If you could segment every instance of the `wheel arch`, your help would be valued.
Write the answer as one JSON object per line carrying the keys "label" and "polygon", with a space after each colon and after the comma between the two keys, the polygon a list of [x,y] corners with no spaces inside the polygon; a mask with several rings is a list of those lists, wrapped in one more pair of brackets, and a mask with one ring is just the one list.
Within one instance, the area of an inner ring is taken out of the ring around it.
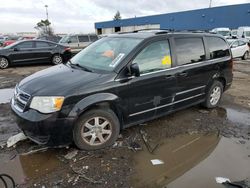
{"label": "wheel arch", "polygon": [[12,64],[12,62],[10,58],[4,55],[0,55],[0,59],[2,57],[7,59],[8,60],[10,65]]}
{"label": "wheel arch", "polygon": [[205,92],[207,93],[214,82],[214,81],[218,81],[222,83],[223,87],[223,91],[225,91],[225,89],[227,82],[226,78],[221,74],[217,73],[212,77],[212,80],[211,78],[207,85]]}
{"label": "wheel arch", "polygon": [[71,111],[70,110],[69,116],[74,118],[75,120],[75,121],[83,114],[87,111],[92,110],[90,109],[103,108],[103,109],[107,108],[111,109],[116,115],[119,120],[121,128],[122,128],[123,122],[123,116],[122,109],[121,111],[117,104],[119,97],[111,93],[99,93],[87,97],[78,102]]}

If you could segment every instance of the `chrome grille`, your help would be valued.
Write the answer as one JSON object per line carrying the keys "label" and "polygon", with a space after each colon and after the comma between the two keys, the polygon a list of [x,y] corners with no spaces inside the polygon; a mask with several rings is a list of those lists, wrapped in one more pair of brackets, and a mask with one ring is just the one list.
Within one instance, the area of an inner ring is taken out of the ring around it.
{"label": "chrome grille", "polygon": [[18,111],[22,112],[24,111],[31,96],[28,94],[24,92],[17,87],[15,89],[13,101],[14,102],[14,106]]}

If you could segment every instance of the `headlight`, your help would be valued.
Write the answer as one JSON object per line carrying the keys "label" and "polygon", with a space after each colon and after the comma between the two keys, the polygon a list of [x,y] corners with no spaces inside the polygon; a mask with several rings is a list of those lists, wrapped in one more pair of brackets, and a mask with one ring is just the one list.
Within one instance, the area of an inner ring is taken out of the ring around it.
{"label": "headlight", "polygon": [[49,97],[35,96],[37,97],[33,97],[32,102],[31,100],[30,108],[34,109],[42,113],[50,113],[55,112],[61,110],[62,104],[63,106],[64,98],[65,97]]}

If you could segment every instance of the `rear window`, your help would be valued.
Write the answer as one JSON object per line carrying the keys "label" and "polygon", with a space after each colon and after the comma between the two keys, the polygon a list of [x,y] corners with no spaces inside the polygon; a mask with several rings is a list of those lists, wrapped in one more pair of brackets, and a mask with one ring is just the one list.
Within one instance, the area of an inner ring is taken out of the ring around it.
{"label": "rear window", "polygon": [[90,41],[94,42],[94,41],[98,40],[98,37],[95,35],[90,35],[89,38],[90,36]]}
{"label": "rear window", "polygon": [[49,47],[49,44],[45,42],[36,42],[36,48],[45,48]]}
{"label": "rear window", "polygon": [[199,62],[205,60],[205,53],[204,46],[202,38],[179,38],[175,39],[177,58],[177,63],[178,65],[182,65],[194,63]]}
{"label": "rear window", "polygon": [[89,42],[89,39],[87,35],[80,35],[79,37],[78,35],[79,42]]}
{"label": "rear window", "polygon": [[206,37],[209,49],[210,57],[210,59],[214,59],[219,58],[226,57],[230,55],[229,49],[227,43],[222,39],[218,37]]}

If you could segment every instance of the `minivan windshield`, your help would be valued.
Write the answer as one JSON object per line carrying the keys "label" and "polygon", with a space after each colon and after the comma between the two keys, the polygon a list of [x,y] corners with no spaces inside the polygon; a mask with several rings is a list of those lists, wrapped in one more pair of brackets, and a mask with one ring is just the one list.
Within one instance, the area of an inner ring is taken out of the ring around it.
{"label": "minivan windshield", "polygon": [[59,42],[60,43],[67,43],[69,38],[71,37],[67,35],[67,36],[62,37]]}
{"label": "minivan windshield", "polygon": [[93,43],[84,49],[72,58],[71,61],[72,64],[76,64],[87,69],[93,70],[110,71],[114,70],[114,69],[128,53],[130,53],[143,39],[134,38],[112,37],[105,37]]}

